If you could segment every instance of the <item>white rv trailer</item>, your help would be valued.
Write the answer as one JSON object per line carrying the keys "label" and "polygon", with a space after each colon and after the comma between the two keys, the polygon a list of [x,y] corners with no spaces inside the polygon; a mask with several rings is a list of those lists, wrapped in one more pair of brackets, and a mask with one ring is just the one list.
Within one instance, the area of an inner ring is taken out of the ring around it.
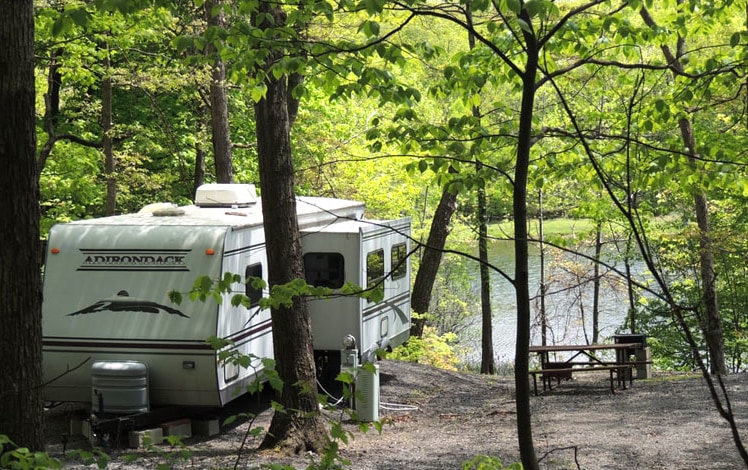
{"label": "white rv trailer", "polygon": [[[132,395],[132,375],[147,369],[147,405],[222,406],[243,392],[262,367],[258,359],[249,370],[224,363],[205,341],[210,335],[230,339],[238,352],[259,357],[273,357],[270,314],[254,304],[249,308],[231,306],[229,293],[219,305],[215,301],[170,303],[169,291],[189,292],[197,276],[206,275],[218,280],[227,272],[268,279],[261,206],[251,185],[205,185],[198,190],[194,206],[151,205],[138,213],[58,224],[50,231],[45,264],[43,315],[44,381],[46,401],[95,402],[98,391],[92,391],[92,378],[107,388],[111,377],[124,367],[123,384],[113,384],[117,394]],[[363,217],[364,206],[361,202],[324,198],[298,197],[297,210],[304,252],[310,269],[306,277],[312,281],[325,273],[334,286],[339,275],[359,284],[366,277],[366,256],[383,257],[363,251],[395,250],[404,261],[394,264],[386,256],[381,266],[370,260],[370,275],[385,283],[385,302],[371,305],[357,298],[340,297],[311,304],[316,350],[340,349],[343,336],[352,335],[359,344],[373,348],[396,346],[406,340],[410,325],[408,288],[409,268],[407,263],[409,220],[368,223]],[[263,294],[250,286],[236,285],[255,301]],[[324,260],[343,263],[336,272],[331,264],[323,266]],[[381,269],[397,268],[396,278]],[[362,242],[356,247],[350,242],[356,238]],[[359,324],[348,321],[358,317]]]}
{"label": "white rv trailer", "polygon": [[410,333],[410,269],[408,261],[410,226],[409,218],[385,221],[367,220],[354,220],[340,221],[322,228],[302,231],[302,238],[306,277],[309,284],[340,288],[346,280],[362,287],[383,289],[385,298],[380,302],[373,302],[364,298],[352,296],[330,299],[317,299],[309,302],[316,354],[328,353],[330,358],[339,357],[344,338],[348,334],[352,335],[361,360],[373,362],[379,350],[390,350],[407,340]]}

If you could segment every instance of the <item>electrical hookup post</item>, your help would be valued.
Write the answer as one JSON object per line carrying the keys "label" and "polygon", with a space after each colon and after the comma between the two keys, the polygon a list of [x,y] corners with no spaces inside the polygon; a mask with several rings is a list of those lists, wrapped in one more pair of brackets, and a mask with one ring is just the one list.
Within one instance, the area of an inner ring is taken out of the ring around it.
{"label": "electrical hookup post", "polygon": [[359,364],[359,353],[354,335],[347,335],[343,342],[344,348],[340,350],[341,373],[347,372],[353,377],[351,395],[349,406],[355,413],[355,418],[362,422],[371,422],[379,420],[380,395],[379,366],[375,363],[372,367]]}

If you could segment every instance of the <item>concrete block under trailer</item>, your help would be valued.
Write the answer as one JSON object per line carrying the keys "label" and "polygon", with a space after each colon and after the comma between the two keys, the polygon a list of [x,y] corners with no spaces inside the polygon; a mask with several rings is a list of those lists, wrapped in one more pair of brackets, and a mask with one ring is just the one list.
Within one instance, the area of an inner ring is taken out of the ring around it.
{"label": "concrete block under trailer", "polygon": [[[217,278],[228,272],[267,277],[260,203],[238,205],[230,196],[225,196],[225,185],[212,185],[197,192],[196,205],[57,225],[51,230],[45,275],[43,312],[45,381],[57,379],[46,387],[46,399],[50,401],[92,401],[91,364],[97,361],[138,361],[148,367],[150,404],[159,405],[222,406],[242,392],[261,370],[238,368],[219,362],[215,351],[205,344],[205,338],[214,335],[234,340],[238,351],[260,357],[272,357],[272,344],[269,312],[251,308],[231,307],[228,296],[221,305],[186,302],[178,306],[168,302],[167,293],[172,290],[187,292],[197,276],[205,274]],[[361,219],[364,205],[357,202],[322,198],[298,198],[299,225],[309,233],[351,219]],[[337,310],[342,318],[350,315],[329,300],[328,311]],[[247,286],[247,294],[256,298],[262,294]],[[326,328],[330,332],[343,322],[334,322]],[[335,335],[341,337],[346,333],[341,330]]]}

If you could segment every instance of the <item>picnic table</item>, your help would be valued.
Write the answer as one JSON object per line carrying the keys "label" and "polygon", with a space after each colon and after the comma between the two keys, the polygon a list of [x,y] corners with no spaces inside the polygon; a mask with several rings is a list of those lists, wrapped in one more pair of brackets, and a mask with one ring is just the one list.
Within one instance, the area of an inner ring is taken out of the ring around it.
{"label": "picnic table", "polygon": [[[627,383],[632,384],[632,367],[639,363],[628,356],[629,351],[644,347],[641,343],[609,343],[604,344],[549,345],[541,346],[530,346],[529,352],[538,355],[541,368],[528,371],[533,378],[534,394],[538,395],[537,377],[540,376],[544,390],[551,389],[554,379],[559,385],[562,379],[568,380],[576,373],[599,371],[606,371],[610,373],[610,380],[611,392],[615,394],[615,383],[625,389]],[[551,361],[551,356],[557,353],[565,353],[568,357],[558,361]],[[612,360],[602,357],[601,353],[613,350],[616,359]]]}

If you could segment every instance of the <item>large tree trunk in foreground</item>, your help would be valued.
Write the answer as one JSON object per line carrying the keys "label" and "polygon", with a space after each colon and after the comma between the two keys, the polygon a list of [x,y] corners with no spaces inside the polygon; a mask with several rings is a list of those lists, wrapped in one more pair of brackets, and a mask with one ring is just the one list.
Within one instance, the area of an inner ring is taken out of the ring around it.
{"label": "large tree trunk in foreground", "polygon": [[32,1],[0,0],[0,69],[0,181],[0,291],[0,410],[0,433],[6,434],[18,445],[37,451],[44,451],[43,416],[43,404],[41,384],[41,337],[39,213],[39,199],[35,155],[34,18]]}
{"label": "large tree trunk in foreground", "polygon": [[[513,207],[515,242],[515,285],[517,308],[517,330],[515,350],[515,379],[518,441],[522,465],[527,470],[535,470],[539,468],[532,435],[530,400],[530,387],[528,378],[531,314],[529,288],[527,209],[527,186],[530,161],[530,150],[532,145],[533,113],[538,65],[539,49],[538,41],[530,31],[523,31],[526,45],[526,62],[522,80],[523,89],[521,103],[513,195]],[[525,9],[521,11],[520,18],[528,24],[532,24]]]}
{"label": "large tree trunk in foreground", "polygon": [[[269,273],[270,288],[304,277],[299,228],[297,218],[288,106],[288,86],[285,77],[275,79],[268,73],[266,96],[255,105],[261,195]],[[271,309],[276,367],[284,386],[277,400],[285,409],[275,412],[270,427],[261,447],[270,448],[278,446],[297,453],[304,451],[321,451],[326,436],[319,417],[316,389],[316,375],[312,345],[311,321],[305,300],[295,296],[292,305]],[[260,13],[271,13],[277,27],[286,21],[282,10],[264,1],[259,8]]]}

